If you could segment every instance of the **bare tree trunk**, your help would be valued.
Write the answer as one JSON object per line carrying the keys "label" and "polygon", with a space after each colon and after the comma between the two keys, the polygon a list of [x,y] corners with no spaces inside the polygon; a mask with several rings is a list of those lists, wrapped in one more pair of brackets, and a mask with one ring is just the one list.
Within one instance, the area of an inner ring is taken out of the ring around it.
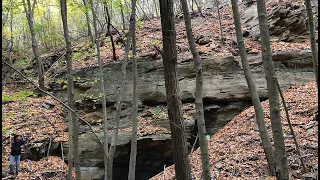
{"label": "bare tree trunk", "polygon": [[315,35],[314,22],[312,8],[310,0],[305,0],[305,4],[307,13],[308,21],[309,33],[311,48],[312,52],[312,56],[314,71],[315,76],[317,84],[317,88],[319,87],[318,76],[318,52],[316,43],[315,39]]}
{"label": "bare tree trunk", "polygon": [[110,30],[111,22],[111,16],[109,15],[109,11],[107,6],[107,2],[106,4],[105,2],[104,7],[106,11],[106,13],[108,18],[106,19],[108,19],[107,22],[107,27],[108,33],[110,36],[110,40],[112,45],[113,59],[114,60],[118,59],[117,58],[116,56],[116,52],[115,45],[113,40],[113,36]]}
{"label": "bare tree trunk", "polygon": [[224,40],[223,33],[222,24],[220,11],[219,7],[219,3],[218,0],[215,0],[215,2],[217,10],[219,23],[220,29],[220,33],[221,41],[223,44]]}
{"label": "bare tree trunk", "polygon": [[[109,152],[108,167],[108,175],[107,179],[113,179],[113,163],[114,155],[116,151],[116,146],[118,137],[119,123],[120,123],[121,107],[122,97],[124,85],[121,84],[120,87],[117,88],[118,93],[118,97],[116,109],[115,122],[112,133],[111,140],[111,144]],[[123,83],[125,79],[122,79],[122,81]],[[122,72],[123,70],[123,65],[122,67]],[[127,72],[123,73],[126,74],[126,73]],[[126,67],[125,70],[126,72]]]}
{"label": "bare tree trunk", "polygon": [[193,56],[194,64],[196,72],[196,84],[195,99],[196,115],[200,146],[202,165],[202,169],[203,179],[206,180],[210,180],[211,178],[210,171],[210,167],[208,151],[208,147],[206,137],[206,130],[203,109],[202,93],[203,85],[203,77],[202,60],[196,48],[195,40],[194,40],[192,31],[191,20],[188,8],[188,5],[186,0],[180,0],[181,3],[184,16],[186,30],[190,49]]}
{"label": "bare tree trunk", "polygon": [[68,137],[69,142],[68,153],[68,180],[72,180],[73,164],[74,160],[73,162],[73,124],[70,110],[68,114],[69,124],[69,128],[68,126],[69,130]]}
{"label": "bare tree trunk", "polygon": [[[75,110],[74,97],[74,86],[73,79],[72,58],[72,52],[67,21],[67,9],[66,0],[60,0],[61,12],[64,34],[66,45],[66,57],[67,67],[68,87],[68,104],[70,108]],[[78,137],[79,139],[79,122],[78,118],[74,114],[69,111],[69,112],[71,119],[70,119],[72,126],[73,130],[72,133],[73,151],[74,163],[76,175],[76,179],[81,179],[80,161],[79,156]]]}
{"label": "bare tree trunk", "polygon": [[[179,7],[179,11],[177,12],[182,12],[182,7],[180,2],[178,1],[180,0],[176,0]],[[188,0],[187,1],[187,2],[189,5]]]}
{"label": "bare tree trunk", "polygon": [[286,102],[281,89],[278,81],[277,80],[277,85],[278,89],[282,102],[285,112],[287,121],[293,138],[294,142],[296,146],[296,150],[302,166],[303,170],[302,172],[305,173],[307,173],[307,168],[303,160],[302,154],[301,154],[299,146],[297,140],[296,135],[294,131],[293,127],[290,120],[289,115],[288,109],[286,105]]}
{"label": "bare tree trunk", "polygon": [[202,13],[201,7],[197,1],[198,0],[194,0],[196,7],[197,5],[198,13],[200,13],[200,14],[203,18],[204,16]]}
{"label": "bare tree trunk", "polygon": [[12,57],[13,51],[13,13],[10,13],[10,42],[9,57],[9,61],[10,65],[13,65]]}
{"label": "bare tree trunk", "polygon": [[318,16],[318,0],[313,0],[311,1],[312,5],[315,7],[317,18]]}
{"label": "bare tree trunk", "polygon": [[[190,1],[191,0],[187,0],[188,6],[189,8]],[[180,4],[181,7],[181,3],[178,4]],[[182,11],[182,6],[181,9]],[[179,2],[179,0],[177,1]],[[191,9],[191,6],[190,7]]]}
{"label": "bare tree trunk", "polygon": [[[136,2],[136,9],[137,13],[136,14],[136,19],[138,19],[138,15],[137,14],[141,14],[141,13],[137,6],[138,6]],[[127,9],[131,8],[131,6],[130,8],[127,2],[128,1],[124,1],[124,2],[126,6],[126,8],[129,8]],[[130,21],[129,18],[128,20]]]}
{"label": "bare tree trunk", "polygon": [[156,5],[156,0],[153,0],[154,5],[156,14],[157,17],[159,15],[158,10],[157,3]]}
{"label": "bare tree trunk", "polygon": [[122,0],[119,0],[120,4],[120,10],[122,22],[123,28],[122,32],[124,33],[126,28],[125,24],[125,20],[124,16],[123,7]]}
{"label": "bare tree trunk", "polygon": [[237,2],[239,1],[235,0],[231,0],[233,12],[234,22],[235,26],[239,52],[240,53],[241,61],[245,76],[248,86],[252,101],[252,102],[254,106],[257,122],[259,129],[260,137],[262,141],[262,146],[266,155],[266,157],[271,174],[274,174],[275,171],[274,166],[274,161],[273,157],[274,151],[272,146],[270,140],[265,123],[264,116],[264,112],[262,107],[260,101],[257,91],[256,86],[251,73],[249,64],[247,59],[246,50],[243,38],[241,27],[241,23]]}
{"label": "bare tree trunk", "polygon": [[281,122],[281,118],[279,104],[279,96],[277,88],[277,79],[274,68],[272,57],[272,53],[270,45],[269,29],[268,25],[266,9],[265,4],[265,0],[257,0],[257,8],[258,12],[260,33],[261,35],[262,57],[265,74],[267,82],[268,96],[269,100],[270,112],[270,116],[273,135],[275,151],[274,155],[276,175],[277,179],[284,180],[288,180],[289,178],[287,160],[284,141],[283,131]]}
{"label": "bare tree trunk", "polygon": [[39,56],[38,44],[36,38],[35,39],[35,34],[33,20],[34,10],[36,2],[35,0],[33,2],[32,8],[31,5],[30,0],[27,0],[27,3],[23,0],[23,4],[27,19],[30,30],[32,43],[33,54],[37,64],[38,78],[38,82],[41,89],[45,89],[44,78],[44,71],[42,62]]}
{"label": "bare tree trunk", "polygon": [[194,10],[194,0],[191,0],[191,11],[193,14]]}
{"label": "bare tree trunk", "polygon": [[118,86],[119,94],[116,110],[116,113],[114,129],[113,130],[111,144],[109,154],[109,164],[110,162],[108,169],[108,179],[112,179],[113,160],[116,149],[116,145],[118,136],[118,132],[120,119],[121,110],[122,96],[124,91],[125,85],[126,76],[126,72],[128,57],[130,49],[130,41],[133,36],[133,34],[135,27],[135,15],[131,14],[130,20],[129,31],[127,38],[125,50],[124,60],[122,64],[122,78],[121,83],[119,88]]}
{"label": "bare tree trunk", "polygon": [[140,5],[141,4],[137,3],[136,4],[140,9],[143,13],[143,17],[147,17],[147,14],[146,13]]}
{"label": "bare tree trunk", "polygon": [[135,178],[136,166],[137,146],[137,125],[138,121],[137,116],[138,107],[137,102],[138,101],[137,96],[137,73],[136,52],[136,37],[135,28],[136,24],[135,15],[135,10],[136,0],[131,0],[132,7],[132,11],[130,20],[130,24],[132,32],[132,47],[133,65],[132,69],[133,73],[133,101],[132,128],[131,147],[130,156],[129,167],[128,180],[134,180]]}
{"label": "bare tree trunk", "polygon": [[[86,8],[85,12],[87,24],[88,35],[90,38],[92,42],[93,45],[95,41],[94,40],[94,39],[91,28],[90,23],[90,19],[88,10]],[[84,6],[88,7],[87,1],[85,0],[83,0]]]}
{"label": "bare tree trunk", "polygon": [[[48,23],[47,30],[47,34],[51,34],[51,30],[50,32],[51,28],[51,23],[50,22],[52,21],[51,17],[50,8],[49,6],[48,13]],[[51,45],[50,49],[56,48],[55,47],[53,43],[55,41],[53,39],[55,38],[49,37],[50,47]]]}
{"label": "bare tree trunk", "polygon": [[182,108],[181,100],[179,96],[179,90],[177,76],[176,72],[177,64],[176,36],[176,32],[175,28],[173,6],[173,0],[159,0],[160,5],[161,23],[162,27],[163,45],[163,55],[164,75],[166,92],[168,113],[170,124],[172,144],[173,151],[173,155],[175,167],[175,173],[177,180],[191,180],[191,170],[188,157],[188,153],[185,130],[183,121]]}
{"label": "bare tree trunk", "polygon": [[[110,2],[110,16],[109,16],[111,20],[113,17],[113,6],[112,8],[113,5],[112,0]],[[107,7],[107,6],[106,5],[106,7]],[[109,12],[108,11],[108,13],[109,13]]]}
{"label": "bare tree trunk", "polygon": [[147,6],[146,8],[146,4],[144,0],[141,0],[142,4],[142,7],[144,10],[145,8],[148,14],[147,15],[151,14],[150,11],[149,7]]}
{"label": "bare tree trunk", "polygon": [[97,24],[97,17],[94,10],[93,4],[93,0],[90,0],[90,2],[93,18],[93,22],[95,38],[95,43],[97,51],[98,60],[99,68],[99,72],[100,84],[102,96],[101,98],[102,102],[103,116],[103,121],[104,141],[104,150],[105,152],[104,156],[105,176],[105,180],[107,180],[108,174],[108,161],[109,157],[108,152],[108,128],[107,115],[106,100],[104,81],[102,67],[102,61],[101,59],[99,42],[100,42],[98,35]]}
{"label": "bare tree trunk", "polygon": [[[116,109],[115,124],[113,130],[111,140],[111,144],[109,152],[109,157],[108,162],[109,160],[108,171],[108,175],[107,179],[112,179],[113,162],[114,156],[116,149],[116,142],[117,144],[119,125],[121,112],[121,108],[122,98],[125,86],[126,72],[128,58],[128,54],[130,49],[130,41],[129,44],[129,49],[126,49],[125,52],[125,58],[122,65],[122,79],[120,87],[118,87],[119,94]],[[129,35],[132,30],[131,23],[130,21],[129,33]],[[131,36],[128,36],[129,42]]]}

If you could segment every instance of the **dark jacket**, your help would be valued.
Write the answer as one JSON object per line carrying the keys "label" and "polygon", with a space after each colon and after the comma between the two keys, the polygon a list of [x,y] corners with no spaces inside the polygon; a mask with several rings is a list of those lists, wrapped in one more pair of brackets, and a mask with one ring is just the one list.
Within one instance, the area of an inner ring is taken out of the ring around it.
{"label": "dark jacket", "polygon": [[13,141],[11,145],[11,152],[10,154],[14,156],[21,155],[21,147],[25,142],[26,141],[22,139],[19,141]]}

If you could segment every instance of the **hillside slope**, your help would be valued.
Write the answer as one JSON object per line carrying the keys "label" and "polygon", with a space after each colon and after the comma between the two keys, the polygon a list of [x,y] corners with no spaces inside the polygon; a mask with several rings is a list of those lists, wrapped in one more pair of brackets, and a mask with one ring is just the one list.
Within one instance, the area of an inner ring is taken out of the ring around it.
{"label": "hillside slope", "polygon": [[[213,136],[208,144],[212,176],[216,179],[222,180],[225,179],[254,179],[267,176],[267,162],[261,144],[258,131],[256,131],[256,126],[254,122],[254,108],[250,107],[237,116]],[[302,154],[306,157],[305,161],[310,171],[314,171],[318,163],[318,123],[314,113],[317,112],[318,106],[317,102],[318,96],[315,82],[311,82],[289,88],[284,92],[284,96],[287,102],[290,117]],[[289,128],[282,105],[281,106],[281,113],[285,139],[286,148],[288,159],[289,168],[291,176],[295,179],[301,178],[301,166],[297,156],[293,140],[291,137]],[[201,166],[200,151],[199,149],[190,155],[190,159],[192,170],[192,174],[197,180],[201,175]],[[161,180],[165,175],[165,179],[174,179],[174,166],[170,166],[163,172],[152,178],[152,180]],[[265,119],[270,137],[272,137],[270,119],[268,110],[269,108],[268,99],[262,103],[265,114]],[[274,180],[275,177],[268,177]]]}
{"label": "hillside slope", "polygon": [[[10,138],[9,134],[12,133],[30,137],[23,147],[23,158],[20,165],[20,172],[16,179],[24,180],[37,178],[44,179],[55,179],[57,180],[65,178],[67,173],[67,164],[60,158],[61,154],[57,152],[62,144],[68,141],[67,126],[63,119],[63,108],[60,103],[47,96],[41,98],[29,97],[28,96],[32,95],[31,91],[27,91],[25,90],[14,93],[11,89],[3,88],[2,97],[2,167],[3,173],[7,172],[9,168]],[[46,150],[50,147],[50,152]]]}
{"label": "hillside slope", "polygon": [[[284,51],[294,51],[306,49],[310,49],[310,45],[306,31],[307,27],[305,15],[305,9],[303,4],[297,0],[276,2],[273,0],[269,0],[267,4],[268,17],[270,25],[270,31],[272,40],[271,44],[273,52]],[[220,8],[224,42],[221,41],[220,34],[219,20],[216,8],[203,10],[203,18],[197,11],[191,14],[191,19],[193,34],[194,35],[199,53],[202,57],[211,56],[217,56],[221,57],[233,55],[237,56],[238,54],[233,17],[231,5],[226,4]],[[161,59],[160,53],[162,46],[161,20],[160,17],[141,20],[138,20],[136,33],[137,43],[137,55],[139,58],[156,59]],[[244,19],[242,24],[244,35],[244,39],[248,54],[259,54],[261,50],[258,34],[257,28],[256,19],[250,16],[255,16],[251,9],[256,9],[255,3],[248,8],[244,4],[239,2],[239,7]],[[74,59],[73,67],[77,69],[93,66],[97,66],[96,54],[92,48],[89,48],[90,42],[86,42],[75,45],[74,50]],[[183,60],[193,58],[189,49],[185,27],[185,23],[182,14],[178,14],[175,19],[176,24],[177,54],[179,60]],[[101,55],[103,63],[110,63],[116,61],[122,61],[124,58],[124,46],[120,43],[116,44],[116,50],[117,60],[112,60],[112,51],[110,37],[102,37],[104,42],[101,46]],[[294,24],[293,29],[302,29],[303,33],[296,33],[293,30],[286,32],[285,36],[289,39],[283,38],[284,35],[273,29],[285,29],[292,26],[288,24]],[[291,12],[295,12],[279,18],[279,13],[289,8]],[[115,34],[113,39],[119,39],[119,34]]]}

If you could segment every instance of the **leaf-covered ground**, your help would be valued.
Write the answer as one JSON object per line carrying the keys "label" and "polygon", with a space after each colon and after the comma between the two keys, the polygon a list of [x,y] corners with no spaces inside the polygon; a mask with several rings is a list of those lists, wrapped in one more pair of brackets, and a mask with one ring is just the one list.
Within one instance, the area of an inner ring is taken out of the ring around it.
{"label": "leaf-covered ground", "polygon": [[[66,133],[67,127],[62,116],[63,108],[59,103],[47,96],[41,98],[23,97],[14,99],[13,98],[12,102],[2,105],[2,134],[4,150],[2,153],[2,166],[3,172],[8,170],[9,168],[10,140],[9,133],[19,134],[23,136],[30,136],[29,141],[25,144],[30,144],[38,142],[42,142],[50,137],[51,137],[53,142],[64,142],[68,141],[67,132]],[[50,156],[48,158],[44,158],[38,161],[34,161],[26,160],[21,162],[21,170],[16,179],[33,179],[37,177],[47,179],[62,179],[62,177],[66,177],[67,171],[67,165],[60,157]],[[20,97],[11,90],[7,88],[3,88],[2,97]],[[50,109],[47,109],[42,106],[42,102],[47,102],[55,106]]]}
{"label": "leaf-covered ground", "polygon": [[[256,125],[254,121],[254,108],[250,107],[238,115],[223,128],[214,135],[208,143],[211,169],[212,175],[217,179],[221,180],[226,179],[255,179],[260,178],[275,179],[275,177],[268,176],[266,159],[261,144],[258,131],[256,131]],[[302,155],[306,157],[305,162],[311,172],[318,163],[318,121],[314,118],[318,108],[318,97],[316,83],[313,82],[288,88],[283,94],[288,105],[291,122],[295,131]],[[290,130],[286,119],[284,110],[281,104],[281,115],[284,134],[290,174],[295,180],[303,174],[301,172],[302,168],[298,158],[294,143],[291,137]],[[201,175],[201,164],[200,151],[199,149],[190,155],[192,174],[197,180]],[[272,138],[271,127],[268,100],[262,103],[264,111],[266,123],[270,137]],[[174,179],[174,165],[165,169],[165,179]],[[151,179],[153,180],[163,179],[163,173],[161,173]]]}
{"label": "leaf-covered ground", "polygon": [[[265,176],[267,164],[261,147],[258,133],[255,129],[253,118],[254,111],[251,107],[236,117],[227,125],[211,138],[209,145],[212,171],[217,179],[251,179]],[[40,142],[51,136],[55,142],[67,142],[66,125],[63,120],[62,113],[63,107],[49,97],[42,98],[30,98],[19,100],[3,105],[2,126],[3,131],[2,137],[6,137],[6,133],[12,131],[9,129],[15,129],[14,133],[25,135],[31,135],[30,142]],[[298,141],[309,165],[318,163],[317,156],[318,145],[317,134],[318,129],[317,122],[313,120],[314,116],[313,112],[317,107],[317,91],[314,82],[288,89],[285,94],[286,99],[290,108],[290,116],[298,137]],[[209,43],[205,45],[196,45],[201,55],[220,56],[232,55],[231,51],[236,51],[235,36],[231,7],[227,5],[220,9],[224,34],[225,42],[221,44],[218,17],[216,12],[205,12],[205,18],[197,16],[193,17],[192,24],[194,35],[197,39],[202,35],[209,39]],[[45,179],[61,179],[66,176],[67,165],[59,157],[49,156],[48,159],[44,158],[39,161],[21,161],[21,172],[16,179],[32,179],[38,177]],[[141,21],[142,26],[137,28],[137,57],[144,57],[161,58],[155,47],[162,49],[162,38],[160,17]],[[77,52],[73,51],[73,67],[77,69],[97,65],[96,54],[93,49],[88,48],[88,41],[76,45]],[[151,115],[146,117],[139,117],[139,126],[138,133],[141,137],[146,134],[157,132],[168,132],[166,128],[153,126],[166,117],[166,113],[149,110]],[[188,46],[184,23],[181,15],[176,20],[177,41],[178,59],[192,58]],[[299,163],[286,121],[283,119],[287,150],[290,167],[290,172],[298,176],[301,170]],[[309,40],[300,43],[284,42],[271,42],[273,52],[294,50],[309,49]],[[104,64],[113,62],[112,57],[110,38],[106,36],[105,43],[101,48],[102,60]],[[201,172],[199,149],[191,155],[193,175],[198,178]],[[10,151],[9,138],[3,138],[4,151],[2,158],[2,169],[7,171],[9,163],[8,159]],[[244,38],[248,53],[261,53],[259,41],[254,41],[249,38]],[[123,60],[124,48],[120,44],[116,45],[117,61]],[[168,167],[165,172],[166,179],[172,179],[174,174],[173,167]],[[46,109],[40,106],[45,100],[55,105],[52,109]],[[13,88],[8,89],[4,88],[2,93],[13,97]],[[271,131],[268,112],[264,112],[267,119],[268,130]],[[269,108],[267,100],[263,105],[265,109]],[[284,0],[280,3],[293,3],[289,0]],[[161,173],[153,179],[163,178]],[[122,131],[131,131],[131,128],[127,128]],[[271,9],[269,5],[267,9],[270,14]],[[186,119],[193,119],[189,115]],[[284,111],[281,115],[284,119]]]}
{"label": "leaf-covered ground", "polygon": [[[231,5],[225,5],[220,10],[222,20],[223,34],[225,41],[222,43],[220,39],[220,30],[217,12],[215,8],[214,11],[204,11],[205,18],[195,14],[192,19],[192,28],[195,39],[199,39],[202,35],[209,43],[202,45],[197,44],[197,49],[202,56],[208,55],[213,56],[228,56],[232,55],[232,52],[237,52],[235,31]],[[161,55],[156,50],[155,45],[158,49],[162,49],[162,41],[161,22],[160,18],[153,18],[151,19],[141,21],[142,26],[137,28],[136,36],[137,40],[137,56],[142,57],[161,58]],[[176,19],[176,31],[178,59],[184,59],[191,58],[192,56],[188,45],[184,22],[182,14],[180,14]],[[91,48],[91,51],[85,55],[81,52],[84,45],[90,44],[88,42],[76,46],[77,52],[82,53],[82,55],[75,57],[73,66],[75,69],[93,66],[97,66],[97,61],[95,52]],[[106,43],[101,47],[101,55],[103,63],[107,63],[124,60],[124,47],[119,43],[116,47],[117,60],[112,60],[112,51],[110,39],[111,38],[107,37],[103,39]],[[290,51],[306,49],[311,47],[307,36],[304,42],[280,42],[282,41],[271,42],[273,52],[282,51]],[[244,37],[244,40],[249,53],[257,54],[261,52],[260,42],[254,41],[248,37]],[[267,1],[267,8],[269,14],[272,10],[269,4],[274,1]],[[286,1],[277,2],[280,3],[292,3],[292,1]],[[294,0],[295,4],[300,2],[298,0]],[[240,6],[240,10],[243,11],[243,6]],[[115,40],[119,35],[114,35]],[[243,26],[243,31],[247,28]]]}

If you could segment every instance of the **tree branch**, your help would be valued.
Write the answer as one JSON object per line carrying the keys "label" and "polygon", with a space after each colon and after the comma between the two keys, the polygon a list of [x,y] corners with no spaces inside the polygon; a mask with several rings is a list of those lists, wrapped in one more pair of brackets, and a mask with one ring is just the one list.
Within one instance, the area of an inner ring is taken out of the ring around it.
{"label": "tree branch", "polygon": [[296,134],[295,133],[289,117],[288,109],[286,105],[286,101],[285,100],[281,89],[279,83],[277,79],[277,85],[278,89],[282,102],[285,112],[287,121],[295,144],[297,153],[299,157],[303,170],[304,173],[307,173],[307,168],[303,160],[303,156],[301,154],[299,146],[296,138]]}

